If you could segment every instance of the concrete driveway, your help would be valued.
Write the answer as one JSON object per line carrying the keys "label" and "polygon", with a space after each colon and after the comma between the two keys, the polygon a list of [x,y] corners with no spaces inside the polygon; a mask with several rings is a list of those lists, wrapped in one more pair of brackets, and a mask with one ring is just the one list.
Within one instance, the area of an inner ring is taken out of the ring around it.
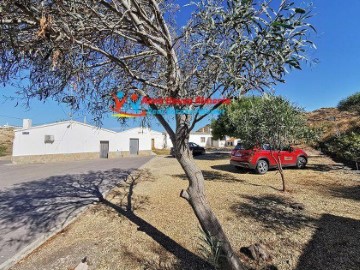
{"label": "concrete driveway", "polygon": [[106,160],[94,160],[41,164],[14,165],[8,162],[0,162],[0,266],[17,254],[45,237],[50,232],[73,218],[82,209],[98,200],[102,193],[107,191],[126,178],[131,171],[138,168],[153,157],[136,157]]}

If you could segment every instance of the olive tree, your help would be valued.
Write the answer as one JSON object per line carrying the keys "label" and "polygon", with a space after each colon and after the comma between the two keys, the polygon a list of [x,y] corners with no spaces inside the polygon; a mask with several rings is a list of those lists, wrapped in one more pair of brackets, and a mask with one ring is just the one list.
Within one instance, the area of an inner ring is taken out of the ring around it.
{"label": "olive tree", "polygon": [[285,177],[282,166],[280,156],[280,151],[287,148],[292,144],[296,142],[308,142],[317,138],[318,132],[314,129],[308,127],[306,123],[306,118],[303,109],[293,104],[289,101],[279,96],[265,95],[261,97],[244,97],[230,106],[226,107],[223,114],[219,116],[218,120],[214,121],[212,124],[214,134],[219,137],[229,134],[241,139],[242,143],[247,147],[255,147],[264,144],[270,144],[270,152],[277,164],[277,168],[281,176],[283,188],[282,190],[286,191]]}
{"label": "olive tree", "polygon": [[[16,83],[20,94],[26,99],[32,98],[66,100],[76,109],[85,108],[99,120],[112,103],[111,95],[119,91],[126,92],[133,91],[144,97],[194,98],[198,96],[209,98],[216,96],[227,98],[239,96],[251,90],[265,91],[278,82],[283,82],[283,77],[290,68],[300,68],[301,63],[306,57],[306,50],[312,43],[307,39],[312,27],[309,23],[311,7],[298,8],[291,1],[251,0],[200,0],[193,3],[194,11],[186,25],[178,27],[173,16],[177,1],[158,0],[1,0],[0,5],[0,76],[2,84]],[[165,129],[174,145],[176,157],[186,174],[189,181],[188,189],[181,191],[181,197],[189,202],[203,230],[220,242],[229,269],[244,269],[205,196],[203,173],[194,162],[187,144],[190,132],[198,122],[222,104],[218,101],[205,113],[200,113],[204,104],[172,105],[177,109],[192,109],[192,114],[182,112],[174,114],[176,128],[172,129],[169,118],[157,113],[156,118]],[[157,109],[153,103],[150,108]]]}

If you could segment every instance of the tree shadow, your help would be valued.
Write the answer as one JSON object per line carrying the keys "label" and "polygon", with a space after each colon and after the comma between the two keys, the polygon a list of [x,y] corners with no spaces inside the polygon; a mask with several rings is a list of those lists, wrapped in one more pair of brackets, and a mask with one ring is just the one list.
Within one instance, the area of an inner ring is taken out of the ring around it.
{"label": "tree shadow", "polygon": [[[253,171],[245,168],[238,168],[230,164],[223,164],[221,165],[215,165],[211,166],[212,169],[217,170],[233,173],[235,173],[240,174],[238,173],[245,174],[256,174]],[[259,187],[265,187],[270,188],[277,191],[281,191],[281,190],[272,186],[268,185],[264,185],[251,183],[244,180],[239,180],[238,178],[237,182],[241,182],[247,185],[249,185]]]}
{"label": "tree shadow", "polygon": [[[182,264],[196,265],[200,269],[208,269],[209,265],[202,259],[177,243],[143,219],[137,216],[133,211],[138,205],[133,200],[133,190],[137,182],[136,178],[133,177],[135,170],[129,170],[113,169],[106,171],[92,171],[86,174],[55,176],[40,180],[18,184],[13,187],[0,191],[0,250],[5,250],[10,248],[15,251],[21,249],[27,244],[34,241],[43,234],[49,232],[60,224],[64,224],[83,208],[91,204],[99,202],[116,210],[119,214],[138,226],[138,230],[142,231],[168,251],[175,255]],[[103,194],[116,186],[126,187],[127,192],[123,194],[124,203],[117,205],[105,198]],[[140,203],[147,202],[144,198]]]}
{"label": "tree shadow", "polygon": [[[207,153],[203,154],[197,154],[193,155],[193,158],[197,160],[221,160],[225,159],[230,158],[230,154],[220,153]],[[166,158],[175,158],[174,156],[170,155],[168,156],[164,157]]]}
{"label": "tree shadow", "polygon": [[233,166],[235,165],[227,164],[222,164],[220,165],[214,165],[210,167],[213,169],[228,172],[234,173],[249,174],[254,174],[256,173],[252,170],[246,168],[238,167]]}
{"label": "tree shadow", "polygon": [[[350,168],[343,164],[307,164],[305,168],[302,170],[310,170],[322,172],[338,171],[342,171],[350,173],[354,173],[353,172]],[[297,169],[295,168],[290,168],[293,169]]]}
{"label": "tree shadow", "polygon": [[194,159],[203,160],[216,160],[229,159],[230,157],[230,153],[206,153],[202,155],[196,155],[195,154]]}
{"label": "tree shadow", "polygon": [[123,257],[124,256],[132,261],[136,261],[144,267],[141,269],[152,270],[190,270],[195,269],[188,265],[185,265],[175,258],[174,258],[167,252],[160,248],[152,247],[151,248],[152,253],[156,254],[158,258],[145,258],[136,252],[133,252],[126,246],[122,248]]}
{"label": "tree shadow", "polygon": [[131,170],[126,171],[118,169],[104,171],[91,171],[86,174],[55,176],[39,180],[18,184],[12,187],[0,191],[0,228],[1,238],[0,249],[6,248],[16,245],[17,250],[23,247],[25,244],[35,240],[39,235],[50,231],[61,224],[64,224],[84,207],[99,201],[99,195],[107,191],[120,182],[125,180]]}
{"label": "tree shadow", "polygon": [[305,214],[303,210],[297,209],[293,206],[297,203],[281,196],[269,195],[263,196],[243,196],[248,201],[231,205],[231,210],[235,212],[239,218],[248,217],[257,222],[261,223],[263,227],[275,230],[276,232],[281,234],[284,230],[293,229],[299,229],[305,226],[312,226],[312,224],[315,220]]}
{"label": "tree shadow", "polygon": [[356,200],[360,201],[360,185],[356,185],[352,186],[339,186],[330,190],[331,195],[335,196],[336,197],[348,199]]}
{"label": "tree shadow", "polygon": [[296,270],[306,270],[310,269],[315,270],[355,270],[359,269],[360,263],[360,258],[359,254],[360,248],[360,220],[326,214],[325,213],[316,223],[317,227],[318,227],[312,238],[308,243],[303,253],[300,257]]}
{"label": "tree shadow", "polygon": [[[226,173],[222,173],[214,171],[208,170],[202,170],[202,171],[205,181],[209,181],[228,182],[239,182],[243,183],[246,181],[237,178],[230,174]],[[171,176],[180,178],[180,179],[184,180],[188,180],[187,176],[184,174],[177,174],[175,175],[171,175]]]}

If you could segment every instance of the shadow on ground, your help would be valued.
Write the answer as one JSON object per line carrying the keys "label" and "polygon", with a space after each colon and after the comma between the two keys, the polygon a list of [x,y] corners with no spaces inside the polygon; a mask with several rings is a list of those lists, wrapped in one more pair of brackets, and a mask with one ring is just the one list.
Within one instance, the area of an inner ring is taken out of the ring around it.
{"label": "shadow on ground", "polygon": [[358,270],[360,265],[360,258],[359,254],[360,248],[360,220],[356,220],[348,218],[325,214],[316,223],[318,228],[309,242],[299,260],[296,270],[324,270]]}
{"label": "shadow on ground", "polygon": [[[356,185],[352,186],[339,186],[331,189],[330,191],[331,195],[337,197],[342,198],[355,200],[360,201],[360,185]],[[360,235],[360,232],[359,233]]]}
{"label": "shadow on ground", "polygon": [[195,154],[194,159],[205,160],[217,160],[230,159],[230,154],[228,153],[205,153],[207,154],[200,155],[196,155]]}
{"label": "shadow on ground", "polygon": [[293,205],[296,205],[296,202],[290,200],[280,196],[270,195],[266,195],[264,196],[244,196],[245,202],[238,203],[231,206],[231,210],[235,212],[239,218],[248,217],[252,219],[256,222],[260,222],[263,227],[274,230],[280,234],[289,229],[299,229],[305,226],[310,226],[315,220],[304,213],[304,210],[293,208]]}
{"label": "shadow on ground", "polygon": [[215,165],[211,166],[211,168],[217,170],[221,171],[234,173],[249,174],[254,174],[256,173],[252,170],[244,168],[238,167],[233,166],[235,165],[227,164],[223,164],[219,165]]}
{"label": "shadow on ground", "polygon": [[[352,169],[343,164],[307,164],[304,170],[311,170],[321,172],[341,171],[352,173]],[[295,169],[297,168],[293,168],[291,169]]]}
{"label": "shadow on ground", "polygon": [[[223,164],[219,165],[214,165],[210,167],[217,170],[219,170],[234,173],[248,174],[252,174],[256,175],[258,174],[254,171],[256,170],[246,168],[238,167],[235,166],[230,164]],[[275,168],[270,168],[269,171],[277,171],[277,169]],[[283,170],[292,169],[290,168],[283,168]]]}
{"label": "shadow on ground", "polygon": [[[51,177],[36,181],[28,182],[17,185],[6,190],[0,191],[0,236],[0,249],[5,249],[11,245],[17,245],[22,248],[24,244],[34,241],[42,233],[48,232],[59,224],[63,224],[82,208],[94,203],[99,202],[116,210],[119,214],[138,226],[138,230],[145,233],[158,243],[166,250],[175,255],[182,269],[188,269],[195,266],[199,269],[209,269],[209,265],[199,257],[183,247],[143,219],[137,216],[133,211],[135,207],[132,197],[135,184],[135,180],[131,175],[136,171],[130,170],[111,169],[113,170],[90,172],[86,174],[57,176]],[[125,203],[118,205],[111,202],[103,197],[103,193],[113,188],[114,186],[127,187],[127,191],[124,197]],[[21,238],[15,237],[8,238],[5,242],[3,237],[17,231],[22,231]]]}
{"label": "shadow on ground", "polygon": [[[193,157],[194,159],[203,160],[219,160],[228,159],[230,158],[230,154],[220,153],[204,153],[206,154],[198,155],[194,155]],[[164,158],[174,158],[175,160],[175,157],[171,155],[169,155]]]}
{"label": "shadow on ground", "polygon": [[[227,172],[241,174],[255,174],[254,171],[248,169],[242,168],[238,168],[232,165],[228,164],[223,164],[221,165],[215,165],[211,166],[212,169]],[[268,185],[255,184],[244,180],[241,180],[235,177],[231,176],[231,174],[217,173],[219,175],[219,179],[221,179],[221,175],[229,175],[229,180],[230,178],[231,177],[237,180],[229,181],[225,181],[228,182],[240,182],[245,184],[248,185],[259,187],[264,187],[271,188],[271,189],[279,191],[279,189],[272,186]],[[213,172],[215,175],[214,171],[210,171],[208,172]],[[205,180],[207,180],[206,177]]]}
{"label": "shadow on ground", "polygon": [[[244,183],[246,181],[237,178],[230,174],[226,173],[222,173],[214,171],[208,170],[202,170],[202,171],[205,181],[209,181],[228,182],[240,182]],[[188,180],[188,179],[185,174],[178,174],[174,175],[171,175],[171,176],[180,178],[183,180]]]}

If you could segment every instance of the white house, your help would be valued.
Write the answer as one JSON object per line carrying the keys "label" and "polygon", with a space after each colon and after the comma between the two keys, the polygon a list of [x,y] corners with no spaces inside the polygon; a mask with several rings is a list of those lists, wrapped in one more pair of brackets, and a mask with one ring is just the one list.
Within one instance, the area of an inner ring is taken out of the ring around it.
{"label": "white house", "polygon": [[156,148],[155,138],[159,137],[163,133],[141,128],[135,128],[120,132],[99,128],[72,120],[37,126],[31,126],[31,119],[24,119],[22,128],[15,130],[15,135],[13,145],[13,154],[12,159],[14,163],[23,163],[46,162],[66,160],[88,159],[101,158],[113,158],[134,155],[150,155],[151,153],[153,139]]}
{"label": "white house", "polygon": [[[212,136],[211,131],[210,125],[204,126],[206,127],[201,128],[195,132],[192,132],[189,137],[189,141],[197,144],[203,147],[214,147],[218,148],[225,147],[227,141],[223,140],[214,140]],[[168,134],[164,133],[165,138],[164,141],[166,141],[166,146],[163,148],[170,148],[173,146]]]}
{"label": "white house", "polygon": [[[106,158],[114,158],[127,156],[146,155],[150,155],[153,149],[168,149],[172,147],[172,143],[167,133],[155,131],[148,128],[132,128],[121,132],[117,132],[110,130],[71,120],[36,126],[32,126],[31,119],[23,119],[23,127],[15,130],[12,161],[15,163],[26,163],[47,162],[67,160]],[[189,141],[204,147],[223,147],[231,142],[223,140],[213,140],[209,124],[195,132],[191,133]]]}

